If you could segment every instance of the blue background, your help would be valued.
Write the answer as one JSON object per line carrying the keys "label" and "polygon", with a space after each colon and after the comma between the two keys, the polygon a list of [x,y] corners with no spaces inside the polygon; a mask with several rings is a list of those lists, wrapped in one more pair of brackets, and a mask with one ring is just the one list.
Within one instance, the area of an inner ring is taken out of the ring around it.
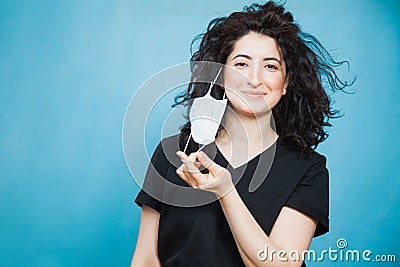
{"label": "blue background", "polygon": [[[251,1],[206,0],[202,1],[98,1],[2,0],[0,12],[0,120],[0,266],[128,266],[135,246],[141,210],[132,203],[139,189],[126,167],[122,150],[121,131],[125,111],[132,95],[147,78],[169,66],[187,61],[190,56],[189,45],[195,35],[204,31],[210,19],[240,9]],[[317,149],[328,157],[331,196],[330,209],[331,229],[327,235],[314,239],[311,247],[317,251],[336,247],[336,240],[341,237],[347,240],[349,249],[370,249],[376,254],[395,254],[400,262],[399,199],[400,179],[400,87],[399,45],[400,41],[400,5],[398,1],[338,0],[334,1],[290,0],[286,5],[305,30],[317,36],[334,55],[351,63],[350,75],[358,75],[357,83],[351,88],[357,93],[352,95],[335,94],[336,107],[346,114],[343,118],[335,121],[328,140]],[[310,266],[334,266],[335,262],[325,261]],[[153,148],[159,140],[151,139],[147,145]],[[383,264],[374,263],[370,266],[396,266],[388,263]]]}

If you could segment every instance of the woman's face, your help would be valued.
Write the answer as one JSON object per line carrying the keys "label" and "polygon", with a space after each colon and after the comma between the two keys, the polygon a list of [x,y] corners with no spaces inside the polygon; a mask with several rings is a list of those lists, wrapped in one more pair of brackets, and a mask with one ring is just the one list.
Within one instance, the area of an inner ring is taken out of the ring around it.
{"label": "woman's face", "polygon": [[229,67],[225,68],[224,73],[224,83],[226,94],[232,108],[238,113],[250,115],[260,115],[269,111],[278,103],[282,95],[286,94],[285,71],[285,64],[277,44],[274,39],[266,35],[251,32],[238,40],[235,44],[232,52],[227,58],[226,63]]}

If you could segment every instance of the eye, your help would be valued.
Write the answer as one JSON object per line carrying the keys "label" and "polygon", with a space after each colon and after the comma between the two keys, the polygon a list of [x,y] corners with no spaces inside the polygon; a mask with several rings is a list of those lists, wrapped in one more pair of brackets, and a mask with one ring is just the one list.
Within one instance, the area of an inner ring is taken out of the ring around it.
{"label": "eye", "polygon": [[264,66],[266,67],[265,68],[272,71],[278,70],[278,66],[277,68],[276,66],[272,64],[268,64]]}
{"label": "eye", "polygon": [[239,67],[247,67],[248,65],[244,62],[237,62],[239,63],[235,63],[234,66]]}

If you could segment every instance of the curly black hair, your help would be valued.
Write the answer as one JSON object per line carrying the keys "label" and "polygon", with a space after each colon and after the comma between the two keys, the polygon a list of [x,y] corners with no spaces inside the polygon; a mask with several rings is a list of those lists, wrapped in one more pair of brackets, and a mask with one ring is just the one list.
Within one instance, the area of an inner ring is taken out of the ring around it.
{"label": "curly black hair", "polygon": [[[226,17],[215,18],[210,22],[205,33],[200,34],[193,39],[191,46],[191,50],[197,42],[201,40],[197,51],[193,53],[191,58],[192,76],[186,91],[175,97],[175,106],[181,104],[185,105],[189,114],[192,99],[206,94],[208,86],[194,82],[205,72],[205,67],[197,62],[217,62],[225,65],[228,56],[232,51],[237,40],[251,32],[267,35],[275,40],[279,47],[286,65],[287,92],[272,110],[276,131],[282,139],[303,152],[311,152],[317,148],[318,144],[324,141],[329,136],[324,128],[332,126],[329,119],[341,117],[341,113],[331,107],[332,102],[325,89],[345,92],[345,87],[352,85],[354,81],[348,82],[339,78],[335,70],[343,64],[349,65],[348,61],[336,61],[314,36],[302,31],[290,12],[286,11],[283,5],[270,1],[263,5],[255,4],[244,7],[243,12],[235,12]],[[190,133],[190,120],[181,127],[180,143],[182,149]],[[214,97],[221,98],[224,90],[218,86],[213,91]],[[194,142],[190,142],[188,147],[192,150],[199,148]]]}

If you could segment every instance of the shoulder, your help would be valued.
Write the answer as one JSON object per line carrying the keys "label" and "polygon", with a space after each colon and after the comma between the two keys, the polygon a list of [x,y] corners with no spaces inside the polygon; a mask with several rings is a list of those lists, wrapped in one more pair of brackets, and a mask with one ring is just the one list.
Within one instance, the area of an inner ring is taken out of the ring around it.
{"label": "shoulder", "polygon": [[176,134],[174,135],[173,135],[162,138],[161,143],[165,144],[169,144],[170,145],[175,144],[177,145],[179,141],[180,134]]}
{"label": "shoulder", "polygon": [[153,164],[157,166],[161,166],[165,168],[172,164],[174,165],[179,164],[179,161],[177,155],[176,157],[176,152],[179,151],[179,134],[169,136],[162,139],[158,144],[153,153],[152,159],[151,160]]}
{"label": "shoulder", "polygon": [[311,153],[304,153],[299,149],[292,146],[283,140],[279,140],[277,148],[276,156],[282,160],[291,164],[301,165],[307,169],[308,169],[315,165],[325,165],[327,161],[326,156],[316,151],[312,151]]}
{"label": "shoulder", "polygon": [[163,138],[162,139],[159,144],[158,143],[157,149],[161,149],[165,156],[168,156],[166,157],[173,155],[175,156],[177,151],[179,151],[179,134],[175,134],[175,135],[168,136]]}

